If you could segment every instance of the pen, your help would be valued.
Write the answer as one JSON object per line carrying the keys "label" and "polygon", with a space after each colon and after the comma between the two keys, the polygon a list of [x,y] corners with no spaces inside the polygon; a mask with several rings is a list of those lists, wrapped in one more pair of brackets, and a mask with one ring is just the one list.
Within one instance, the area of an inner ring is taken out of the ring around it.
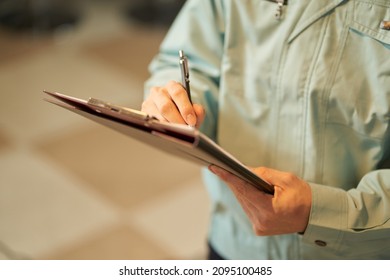
{"label": "pen", "polygon": [[182,84],[185,89],[187,93],[187,95],[191,103],[192,103],[190,88],[189,72],[188,63],[187,57],[185,56],[183,51],[181,49],[179,52],[179,58],[180,58],[179,62],[181,70],[182,82]]}

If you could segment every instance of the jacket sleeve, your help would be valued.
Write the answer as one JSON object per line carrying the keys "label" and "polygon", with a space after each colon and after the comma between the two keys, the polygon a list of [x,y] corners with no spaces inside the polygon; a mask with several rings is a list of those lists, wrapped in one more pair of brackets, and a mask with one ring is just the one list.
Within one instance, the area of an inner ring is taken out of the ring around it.
{"label": "jacket sleeve", "polygon": [[[374,255],[376,258],[385,252],[389,252],[390,246],[390,169],[383,169],[381,170],[373,171],[365,175],[360,182],[357,188],[347,191],[337,188],[315,184],[311,184],[312,190],[312,206],[309,224],[302,239],[306,242],[324,247],[324,250],[330,250],[341,257],[348,258],[369,258]],[[382,257],[387,259],[389,255]]]}
{"label": "jacket sleeve", "polygon": [[220,67],[223,48],[223,31],[222,4],[216,1],[201,0],[187,1],[172,25],[160,47],[159,53],[153,60],[149,67],[151,76],[145,84],[145,97],[148,94],[152,86],[162,86],[171,80],[181,81],[180,75],[178,51],[183,50],[189,59],[190,77],[190,83],[193,102],[201,104],[205,107],[206,114],[206,118],[201,128],[203,132],[213,139],[215,139],[215,135],[217,119],[217,109],[218,90],[220,75]]}

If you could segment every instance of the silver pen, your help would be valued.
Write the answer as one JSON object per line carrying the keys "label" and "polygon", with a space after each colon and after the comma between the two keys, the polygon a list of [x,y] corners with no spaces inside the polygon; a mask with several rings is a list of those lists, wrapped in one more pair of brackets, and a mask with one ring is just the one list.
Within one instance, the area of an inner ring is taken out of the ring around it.
{"label": "silver pen", "polygon": [[185,89],[187,93],[187,95],[192,105],[192,103],[190,88],[189,71],[188,65],[188,61],[187,58],[182,50],[180,50],[179,53],[179,62],[181,70],[182,82],[182,84]]}

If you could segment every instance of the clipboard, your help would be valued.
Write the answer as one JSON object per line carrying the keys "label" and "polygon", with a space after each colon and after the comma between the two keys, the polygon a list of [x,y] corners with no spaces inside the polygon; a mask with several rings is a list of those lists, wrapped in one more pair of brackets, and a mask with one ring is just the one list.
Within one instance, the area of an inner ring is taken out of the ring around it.
{"label": "clipboard", "polygon": [[156,118],[140,111],[113,104],[99,99],[91,98],[85,100],[55,92],[43,91],[50,96],[44,100],[78,114],[100,124],[115,130],[141,142],[163,151],[169,154],[183,158],[204,166],[215,165],[220,167],[232,173],[251,184],[261,191],[271,194],[274,192],[273,187],[255,174],[239,161],[208,137],[197,129],[186,125],[169,123],[160,121]]}

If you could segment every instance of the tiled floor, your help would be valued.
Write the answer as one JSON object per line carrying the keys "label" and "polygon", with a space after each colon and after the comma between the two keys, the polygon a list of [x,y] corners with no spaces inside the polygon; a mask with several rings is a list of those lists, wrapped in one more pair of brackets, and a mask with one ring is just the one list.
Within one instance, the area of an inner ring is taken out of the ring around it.
{"label": "tiled floor", "polygon": [[147,66],[167,30],[140,26],[125,19],[115,1],[89,1],[95,5],[86,5],[83,19],[74,31],[58,32],[52,36],[40,36],[15,33],[0,28],[0,259],[197,259],[204,258],[207,230],[209,205],[207,196],[201,182],[199,167],[154,150],[117,133],[43,101],[43,89],[58,91],[83,98],[91,96],[138,108],[142,99],[143,83],[147,76]]}

